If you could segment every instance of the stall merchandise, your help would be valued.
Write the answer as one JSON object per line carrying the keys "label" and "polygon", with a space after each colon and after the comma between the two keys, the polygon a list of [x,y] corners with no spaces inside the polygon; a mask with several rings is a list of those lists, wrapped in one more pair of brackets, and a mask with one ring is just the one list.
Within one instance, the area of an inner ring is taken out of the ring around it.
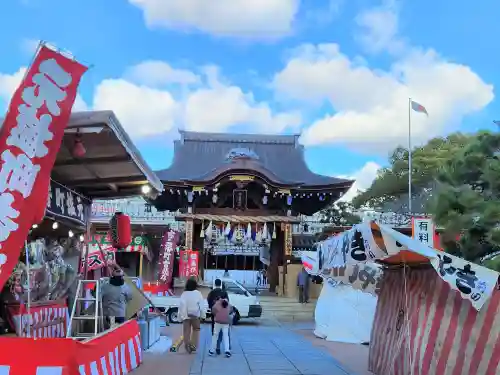
{"label": "stall merchandise", "polygon": [[[6,306],[7,319],[11,328],[20,336],[49,337],[64,337],[67,323],[67,304],[65,300],[69,290],[75,281],[77,275],[75,269],[67,260],[68,258],[77,257],[81,250],[82,245],[76,237],[58,240],[50,239],[38,239],[29,243],[26,254],[29,262],[29,267],[26,266],[26,255],[17,265],[2,292],[2,299]],[[30,325],[32,329],[28,332]]]}

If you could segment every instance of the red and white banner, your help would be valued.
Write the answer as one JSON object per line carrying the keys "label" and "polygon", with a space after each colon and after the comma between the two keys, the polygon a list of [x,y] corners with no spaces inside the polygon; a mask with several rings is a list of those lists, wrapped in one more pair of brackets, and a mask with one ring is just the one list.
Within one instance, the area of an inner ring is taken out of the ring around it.
{"label": "red and white banner", "polygon": [[199,255],[197,251],[191,250],[185,250],[180,252],[179,275],[185,278],[193,277],[197,277],[199,272],[198,271],[198,259]]}
{"label": "red and white banner", "polygon": [[179,237],[179,233],[173,230],[169,230],[164,233],[162,240],[162,244],[159,256],[159,274],[158,279],[161,283],[165,284],[170,285],[173,275],[173,268],[175,255],[175,251],[177,243]]}
{"label": "red and white banner", "polygon": [[51,171],[58,153],[77,93],[77,89],[81,78],[87,68],[76,61],[46,47],[42,46],[18,88],[14,93],[0,132],[0,288],[2,288],[17,263],[21,249],[32,225],[41,221],[44,217],[50,182]]}
{"label": "red and white banner", "polygon": [[30,315],[27,311],[26,305],[13,304],[7,305],[7,309],[9,317],[9,322],[16,332],[18,336],[37,338],[45,338],[66,337],[66,329],[69,318],[67,305],[65,301],[62,300],[58,301],[51,301],[43,303],[37,303],[30,307]]}
{"label": "red and white banner", "polygon": [[85,342],[78,342],[72,339],[40,339],[36,340],[29,338],[1,338],[0,343],[0,375],[112,375],[124,375],[129,373],[142,363],[142,352],[138,324],[136,320],[131,320],[95,338]]}

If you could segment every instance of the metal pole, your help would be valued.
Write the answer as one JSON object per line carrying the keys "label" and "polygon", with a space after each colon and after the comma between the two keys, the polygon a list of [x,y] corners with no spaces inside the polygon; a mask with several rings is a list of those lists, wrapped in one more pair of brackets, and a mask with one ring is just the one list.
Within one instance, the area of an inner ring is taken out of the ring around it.
{"label": "metal pole", "polygon": [[412,153],[411,130],[411,98],[409,98],[408,115],[408,171],[408,210],[411,215],[412,209]]}
{"label": "metal pole", "polygon": [[[31,321],[30,317],[31,313],[31,288],[30,267],[29,252],[28,243],[26,239],[25,242],[25,253],[26,259],[27,281],[27,286],[28,284],[27,293],[27,316],[28,322],[27,337],[31,337]],[[21,315],[21,321],[23,318],[21,313]]]}

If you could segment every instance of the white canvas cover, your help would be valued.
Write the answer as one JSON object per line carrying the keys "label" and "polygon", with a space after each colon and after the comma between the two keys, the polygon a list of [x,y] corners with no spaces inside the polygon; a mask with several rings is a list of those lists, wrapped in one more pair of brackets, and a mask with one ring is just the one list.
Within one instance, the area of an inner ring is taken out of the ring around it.
{"label": "white canvas cover", "polygon": [[365,342],[369,342],[378,298],[373,295],[354,289],[350,285],[339,284],[335,285],[335,282],[325,280],[320,296],[317,302],[315,313],[315,320],[316,326],[314,332],[315,336],[331,341],[359,344]]}

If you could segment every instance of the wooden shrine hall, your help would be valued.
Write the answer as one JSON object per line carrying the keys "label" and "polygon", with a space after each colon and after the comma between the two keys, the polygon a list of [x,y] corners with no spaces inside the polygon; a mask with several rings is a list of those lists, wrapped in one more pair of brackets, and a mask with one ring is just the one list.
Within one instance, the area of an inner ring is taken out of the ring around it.
{"label": "wooden shrine hall", "polygon": [[324,176],[313,173],[305,163],[303,146],[298,143],[299,135],[261,135],[204,133],[180,131],[180,140],[174,141],[174,155],[172,165],[167,169],[155,172],[164,185],[165,191],[150,202],[159,210],[180,211],[175,220],[185,221],[185,248],[200,251],[200,275],[207,283],[227,270],[231,277],[245,284],[265,284],[274,292],[279,284],[281,290],[285,291],[287,268],[292,256],[292,223],[300,222],[299,215],[311,215],[339,199],[353,184],[352,180]]}

